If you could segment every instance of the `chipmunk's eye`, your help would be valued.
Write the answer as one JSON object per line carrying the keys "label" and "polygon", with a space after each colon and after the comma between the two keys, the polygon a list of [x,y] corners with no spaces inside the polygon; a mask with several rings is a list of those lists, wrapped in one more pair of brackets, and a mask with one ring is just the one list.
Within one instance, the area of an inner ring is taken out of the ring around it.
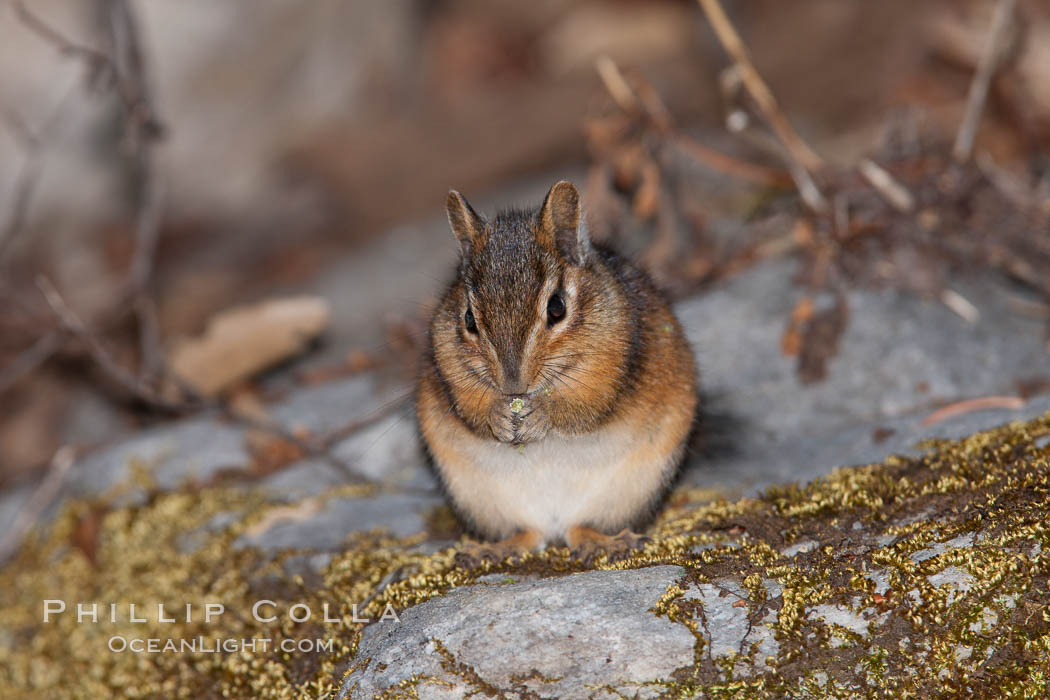
{"label": "chipmunk's eye", "polygon": [[553,325],[565,317],[566,309],[565,304],[560,294],[556,292],[549,298],[547,309],[548,325]]}
{"label": "chipmunk's eye", "polygon": [[468,332],[476,335],[478,332],[476,321],[471,309],[468,307],[467,311],[465,312],[464,319],[465,326]]}

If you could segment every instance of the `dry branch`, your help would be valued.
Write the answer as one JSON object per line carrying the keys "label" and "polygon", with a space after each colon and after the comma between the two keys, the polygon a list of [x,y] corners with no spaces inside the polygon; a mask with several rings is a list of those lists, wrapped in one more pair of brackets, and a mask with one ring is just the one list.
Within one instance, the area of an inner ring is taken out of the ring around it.
{"label": "dry branch", "polygon": [[37,277],[37,286],[65,332],[81,340],[92,358],[103,372],[124,389],[143,402],[152,406],[166,410],[177,411],[187,408],[185,404],[168,400],[152,390],[119,364],[104,347],[101,341],[68,306],[53,284],[43,275]]}
{"label": "dry branch", "polygon": [[915,198],[907,188],[890,175],[887,171],[870,159],[864,158],[858,165],[858,170],[865,179],[882,197],[888,203],[901,213],[909,213],[915,209]]}
{"label": "dry branch", "polygon": [[0,372],[0,395],[16,384],[21,379],[49,360],[66,342],[68,335],[63,329],[54,329],[41,337],[27,349],[20,354]]}
{"label": "dry branch", "polygon": [[57,450],[52,458],[46,475],[30,497],[23,505],[16,518],[0,541],[0,566],[17,551],[26,535],[33,527],[47,508],[59,493],[76,459],[76,452],[71,446],[63,446]]}
{"label": "dry branch", "polygon": [[957,134],[953,149],[953,157],[960,162],[967,161],[971,157],[978,127],[992,80],[1001,63],[1003,43],[1006,39],[1010,22],[1014,15],[1017,4],[1016,0],[1000,0],[995,10],[987,42],[970,87],[965,113]]}
{"label": "dry branch", "polygon": [[816,171],[823,167],[823,159],[812,150],[796,132],[780,108],[773,94],[754,66],[747,49],[718,0],[698,0],[713,29],[721,44],[737,67],[741,80],[757,104],[773,130],[794,159],[807,170]]}
{"label": "dry branch", "polygon": [[823,159],[812,150],[793,128],[751,60],[748,50],[717,0],[698,0],[718,39],[736,67],[741,81],[758,106],[761,113],[784,148],[789,171],[804,202],[815,212],[825,212],[828,207],[827,202],[812,176],[812,172],[820,170],[824,164]]}
{"label": "dry branch", "polygon": [[6,253],[24,228],[26,223],[30,203],[41,172],[40,161],[38,157],[39,140],[16,113],[5,110],[3,114],[4,121],[22,146],[25,153],[23,165],[16,180],[15,189],[12,198],[11,212],[6,223],[0,233],[0,264],[5,259]]}
{"label": "dry branch", "polygon": [[0,233],[0,264],[4,263],[15,242],[22,234],[27,227],[29,210],[36,187],[42,173],[41,153],[44,143],[51,135],[57,126],[72,91],[68,91],[60,99],[41,127],[33,131],[17,113],[9,109],[3,111],[3,120],[23,151],[24,162],[16,181],[8,222]]}
{"label": "dry branch", "polygon": [[956,416],[975,411],[993,409],[1020,410],[1025,407],[1026,401],[1018,396],[990,396],[966,400],[947,405],[930,414],[921,421],[921,426],[930,426]]}
{"label": "dry branch", "polygon": [[[113,86],[121,101],[126,139],[132,150],[136,189],[134,254],[121,291],[114,303],[115,309],[131,308],[138,321],[141,370],[137,380],[111,360],[98,339],[79,324],[73,324],[62,299],[46,280],[42,288],[56,312],[64,312],[64,330],[52,332],[33,345],[0,374],[0,391],[7,389],[20,378],[45,362],[73,335],[80,336],[99,365],[120,384],[150,405],[171,409],[176,406],[148,388],[148,382],[166,373],[154,303],[148,296],[148,286],[152,277],[162,215],[163,185],[155,163],[155,145],[164,132],[152,105],[152,84],[135,17],[127,0],[105,0],[111,54],[74,42],[31,11],[22,0],[14,0],[13,5],[17,16],[23,25],[62,54],[84,62],[90,81],[107,83]],[[13,211],[8,224],[0,234],[0,262],[11,243],[25,226],[26,213],[39,173],[37,153],[47,128],[35,135],[12,115],[6,119],[27,150],[26,166],[16,186]],[[56,122],[57,110],[48,123]]]}
{"label": "dry branch", "polygon": [[596,60],[596,69],[604,85],[612,98],[624,112],[646,119],[654,125],[659,132],[669,137],[674,144],[696,161],[714,170],[743,181],[762,186],[781,187],[789,185],[792,181],[789,175],[783,171],[742,161],[715,150],[676,130],[668,110],[653,87],[640,79],[637,89],[629,83],[618,66],[610,57],[603,55]]}

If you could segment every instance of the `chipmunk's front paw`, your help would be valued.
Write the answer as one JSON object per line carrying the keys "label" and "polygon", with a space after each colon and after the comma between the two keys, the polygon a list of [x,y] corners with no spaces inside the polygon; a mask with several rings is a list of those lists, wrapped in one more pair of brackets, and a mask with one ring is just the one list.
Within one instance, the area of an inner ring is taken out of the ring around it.
{"label": "chipmunk's front paw", "polygon": [[589,566],[601,555],[605,555],[609,562],[619,561],[627,558],[649,541],[648,537],[625,529],[615,535],[607,535],[586,527],[578,526],[570,528],[566,536],[567,543],[571,550],[571,555],[574,560]]}
{"label": "chipmunk's front paw", "polygon": [[519,555],[526,551],[534,549],[542,543],[542,538],[538,533],[531,531],[525,531],[498,542],[476,542],[468,541],[461,546],[455,557],[455,564],[466,569],[478,568],[485,563],[494,564]]}

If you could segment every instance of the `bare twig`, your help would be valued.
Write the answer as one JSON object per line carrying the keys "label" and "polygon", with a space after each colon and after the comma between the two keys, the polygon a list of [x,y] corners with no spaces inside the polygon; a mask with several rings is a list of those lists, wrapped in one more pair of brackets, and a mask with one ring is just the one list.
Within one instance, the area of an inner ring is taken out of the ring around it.
{"label": "bare twig", "polygon": [[944,305],[971,325],[976,324],[980,318],[980,313],[978,308],[971,302],[960,294],[949,288],[946,288],[941,292],[940,299]]}
{"label": "bare twig", "polygon": [[1016,396],[989,396],[962,401],[945,406],[929,415],[921,421],[921,426],[930,426],[956,416],[975,411],[992,409],[1013,410],[1021,410],[1027,405],[1023,398]]}
{"label": "bare twig", "polygon": [[147,58],[140,40],[137,20],[128,0],[105,0],[109,22],[114,64],[118,84],[128,112],[127,116],[134,145],[157,139],[163,135],[164,128],[154,110],[152,99],[152,87]]}
{"label": "bare twig", "polygon": [[[72,334],[84,338],[90,352],[106,373],[147,403],[168,408],[173,405],[148,388],[149,381],[167,372],[154,306],[147,289],[152,275],[159,236],[163,198],[163,185],[155,164],[154,146],[164,132],[152,106],[152,88],[145,54],[140,41],[136,19],[127,0],[105,0],[112,55],[73,41],[38,17],[20,0],[14,0],[16,14],[24,25],[63,54],[85,62],[93,79],[104,77],[114,85],[123,105],[126,140],[132,149],[136,182],[135,233],[134,254],[116,307],[133,309],[138,321],[141,357],[140,377],[135,380],[109,357],[95,336],[65,317],[66,332],[49,334],[47,342],[36,343],[4,376],[16,380],[60,349],[63,341]],[[0,256],[18,231],[24,227],[25,213],[37,176],[35,169],[21,179],[16,192],[12,218],[0,242]],[[17,131],[28,148],[38,148],[41,139],[23,128]],[[49,303],[62,300],[51,286]],[[36,157],[27,159],[27,168],[38,168]],[[10,385],[0,382],[0,391]]]}
{"label": "bare twig", "polygon": [[737,66],[741,80],[757,104],[773,130],[794,159],[809,171],[816,171],[823,167],[823,159],[813,151],[797,133],[781,110],[774,96],[752,63],[749,53],[718,0],[698,0],[714,31],[723,47]]}
{"label": "bare twig", "polygon": [[366,415],[329,432],[320,440],[320,444],[327,448],[331,447],[355,433],[376,423],[404,408],[404,401],[402,397],[397,400],[391,401]]}
{"label": "bare twig", "polygon": [[168,374],[153,302],[148,293],[148,288],[154,269],[157,245],[159,241],[163,202],[163,183],[155,161],[154,147],[163,133],[151,102],[153,91],[147,58],[140,40],[137,21],[127,0],[106,0],[114,64],[118,82],[131,107],[126,118],[127,136],[135,157],[135,173],[137,180],[135,234],[135,251],[125,279],[125,295],[134,308],[139,327],[141,362],[139,384]]}
{"label": "bare twig", "polygon": [[1002,46],[1008,34],[1007,30],[1015,12],[1017,0],[999,0],[994,13],[988,39],[970,87],[965,113],[957,134],[953,149],[953,157],[960,162],[967,161],[971,157],[976,136],[991,82],[1001,62]]}
{"label": "bare twig", "polygon": [[41,38],[55,47],[62,55],[72,57],[84,62],[89,69],[89,78],[92,82],[99,79],[113,75],[113,64],[109,57],[104,52],[73,41],[45,22],[27,8],[22,0],[11,0],[17,16],[23,25],[35,33]]}
{"label": "bare twig", "polygon": [[161,396],[142,383],[132,374],[113,359],[96,335],[89,330],[82,321],[68,306],[52,283],[43,275],[37,277],[37,284],[46,301],[61,324],[64,330],[81,340],[92,358],[103,372],[119,385],[137,398],[148,404],[165,410],[176,411],[184,410],[187,406],[183,403],[171,401]]}
{"label": "bare twig", "polygon": [[0,564],[4,563],[17,552],[23,540],[61,490],[68,474],[76,459],[76,451],[70,446],[63,446],[57,450],[52,458],[47,472],[44,478],[29,498],[23,505],[15,520],[0,541]]}
{"label": "bare twig", "polygon": [[790,175],[786,171],[738,160],[708,147],[685,134],[677,134],[674,138],[674,143],[687,154],[697,161],[717,171],[756,185],[771,187],[790,187],[792,183]]}
{"label": "bare twig", "polygon": [[3,110],[3,120],[22,148],[24,160],[22,168],[16,181],[15,189],[12,199],[11,213],[6,224],[0,234],[0,265],[4,262],[15,242],[26,228],[30,206],[42,171],[41,153],[44,141],[50,136],[57,126],[72,91],[67,89],[41,127],[33,131],[17,113],[11,110]]}
{"label": "bare twig", "polygon": [[978,153],[974,159],[978,168],[995,188],[1005,197],[1020,209],[1027,211],[1041,211],[1045,213],[1050,213],[1050,200],[1041,201],[1037,191],[1022,181],[1016,176],[998,165],[992,157],[986,153]]}
{"label": "bare twig", "polygon": [[[0,233],[0,263],[6,258],[6,254],[25,227],[32,198],[41,173],[41,167],[38,155],[39,145],[34,136],[26,131],[27,137],[21,139],[26,145],[26,153],[22,167],[17,177],[10,213],[6,223]],[[12,118],[8,118],[8,123],[14,123]]]}
{"label": "bare twig", "polygon": [[[12,0],[16,15],[24,25],[42,39],[53,46],[63,55],[83,62],[88,67],[88,79],[90,83],[112,82],[124,108],[127,123],[135,125],[136,130],[158,137],[163,131],[163,126],[152,111],[148,93],[140,91],[133,80],[128,80],[129,73],[123,61],[114,59],[105,52],[71,40],[28,9],[23,0]],[[130,10],[125,0],[107,0],[115,47],[122,41],[133,41],[137,47],[136,30]],[[118,25],[124,26],[122,30],[112,29]]]}
{"label": "bare twig", "polygon": [[715,150],[676,130],[669,113],[656,91],[645,80],[639,80],[640,84],[637,90],[631,86],[611,57],[603,55],[596,60],[596,68],[603,83],[615,102],[624,112],[646,118],[662,133],[670,137],[673,143],[696,161],[712,169],[740,180],[763,186],[781,187],[791,184],[791,178],[783,171],[742,161]]}
{"label": "bare twig", "polygon": [[909,213],[915,209],[915,199],[911,192],[884,169],[869,158],[863,158],[857,166],[859,172],[865,179],[882,197],[888,203],[901,213]]}
{"label": "bare twig", "polygon": [[789,159],[787,164],[789,173],[803,202],[813,211],[820,213],[827,211],[828,207],[827,201],[808,170],[796,161]]}
{"label": "bare twig", "polygon": [[636,114],[641,112],[640,105],[634,91],[628,83],[613,59],[607,55],[600,55],[595,62],[595,67],[606,89],[617,104],[623,111]]}
{"label": "bare twig", "polygon": [[137,298],[135,311],[139,324],[140,365],[138,375],[139,384],[156,385],[167,374],[165,356],[160,333],[156,305],[150,295],[142,294]]}
{"label": "bare twig", "polygon": [[0,394],[15,385],[22,378],[50,359],[66,342],[68,335],[63,329],[54,329],[41,337],[31,346],[19,355],[0,372]]}

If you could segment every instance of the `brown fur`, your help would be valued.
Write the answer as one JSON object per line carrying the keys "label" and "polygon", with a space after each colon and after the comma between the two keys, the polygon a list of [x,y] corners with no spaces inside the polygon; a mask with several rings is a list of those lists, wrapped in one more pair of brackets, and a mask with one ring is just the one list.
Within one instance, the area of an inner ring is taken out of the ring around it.
{"label": "brown fur", "polygon": [[[674,473],[697,410],[696,375],[693,356],[674,315],[646,275],[609,250],[590,245],[581,222],[578,192],[570,183],[556,183],[538,211],[503,211],[491,223],[478,216],[462,196],[454,192],[448,197],[449,220],[463,251],[455,279],[446,292],[431,322],[429,344],[417,391],[417,413],[423,438],[458,511],[477,530],[490,537],[505,537],[534,528],[507,515],[517,507],[514,491],[500,495],[504,479],[528,481],[528,470],[535,468],[553,491],[561,487],[576,489],[580,499],[593,501],[589,509],[573,516],[584,520],[562,523],[556,506],[548,516],[558,522],[543,537],[564,539],[570,528],[586,527],[610,534],[641,521],[650,511]],[[562,296],[566,310],[563,319],[552,323],[546,310],[554,292]],[[607,475],[599,464],[574,465],[575,455],[597,455],[610,463]],[[551,502],[575,503],[577,494],[557,493]],[[470,310],[478,331],[470,332],[465,314]]]}

